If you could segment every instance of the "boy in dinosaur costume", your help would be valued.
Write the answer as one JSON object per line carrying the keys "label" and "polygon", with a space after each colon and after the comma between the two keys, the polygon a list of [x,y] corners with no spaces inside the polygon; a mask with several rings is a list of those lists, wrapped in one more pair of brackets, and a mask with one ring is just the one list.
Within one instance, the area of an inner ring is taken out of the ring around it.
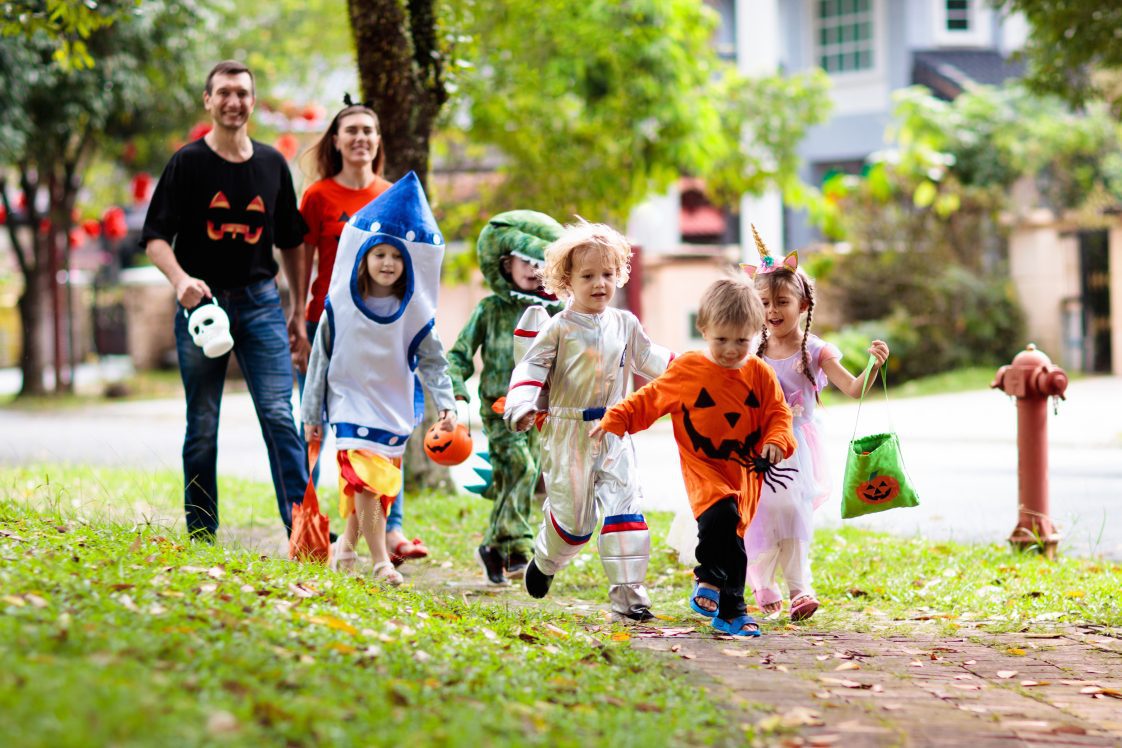
{"label": "boy in dinosaur costume", "polygon": [[480,410],[493,470],[491,484],[483,492],[483,497],[495,500],[489,523],[476,554],[490,584],[503,586],[524,573],[532,551],[536,522],[531,522],[532,500],[539,473],[539,451],[536,430],[517,433],[506,428],[501,414],[492,410],[495,401],[505,396],[515,363],[514,338],[518,320],[529,306],[544,305],[551,315],[560,310],[563,304],[543,290],[537,273],[544,260],[544,249],[562,234],[562,226],[546,214],[527,210],[514,210],[494,216],[482,230],[477,245],[479,266],[493,294],[481,300],[447,355],[456,399],[470,401],[464,382],[474,373],[474,352],[481,350],[482,365],[479,388]]}

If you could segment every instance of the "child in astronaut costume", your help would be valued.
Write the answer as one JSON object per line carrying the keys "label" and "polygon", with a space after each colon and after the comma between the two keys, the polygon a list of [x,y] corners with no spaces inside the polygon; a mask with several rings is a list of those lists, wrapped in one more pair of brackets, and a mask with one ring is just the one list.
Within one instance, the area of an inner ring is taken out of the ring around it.
{"label": "child in astronaut costume", "polygon": [[[524,356],[513,370],[504,413],[507,424],[519,432],[530,427],[542,405],[539,396],[548,388],[548,416],[542,428],[542,468],[547,491],[543,521],[535,540],[534,557],[525,571],[525,586],[531,597],[544,598],[555,574],[575,557],[592,536],[602,511],[604,519],[599,538],[600,558],[610,584],[609,595],[613,615],[619,620],[650,621],[650,601],[643,583],[649,559],[650,534],[641,511],[634,450],[629,437],[607,436],[601,444],[594,444],[587,433],[606,410],[624,397],[632,370],[651,379],[663,373],[672,357],[671,352],[652,343],[633,314],[609,306],[615,290],[628,280],[630,247],[623,237],[607,226],[587,223],[569,227],[547,250],[543,278],[546,290],[568,299],[566,308],[541,326]],[[529,315],[542,316],[531,308],[519,324],[520,331],[537,328]]]}
{"label": "child in astronaut costume", "polygon": [[339,537],[333,557],[344,568],[355,561],[354,545],[360,528],[370,549],[375,577],[395,585],[403,581],[390,562],[385,543],[385,515],[402,485],[401,460],[408,438],[423,416],[422,380],[435,402],[445,429],[453,429],[456,407],[441,343],[433,328],[444,244],[416,175],[411,172],[352,217],[341,234],[325,305],[326,322],[317,328],[300,412],[310,439],[322,436],[323,413],[335,433],[340,471],[340,513],[347,518],[347,528]]}

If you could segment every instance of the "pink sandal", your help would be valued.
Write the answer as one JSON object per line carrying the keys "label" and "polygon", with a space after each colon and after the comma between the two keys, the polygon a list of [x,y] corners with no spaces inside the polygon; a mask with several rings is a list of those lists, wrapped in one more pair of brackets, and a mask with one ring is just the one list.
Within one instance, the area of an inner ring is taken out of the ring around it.
{"label": "pink sandal", "polygon": [[803,594],[798,596],[791,601],[790,614],[791,621],[801,621],[810,619],[819,607],[819,602],[813,595],[807,594]]}
{"label": "pink sandal", "polygon": [[406,560],[424,558],[429,555],[429,551],[420,538],[415,538],[412,540],[403,540],[396,544],[390,551],[390,559],[395,567],[403,564]]}

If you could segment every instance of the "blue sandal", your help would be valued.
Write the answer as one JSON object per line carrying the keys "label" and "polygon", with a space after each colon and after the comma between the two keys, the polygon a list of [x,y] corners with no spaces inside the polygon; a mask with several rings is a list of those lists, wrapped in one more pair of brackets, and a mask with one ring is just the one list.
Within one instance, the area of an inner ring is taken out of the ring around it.
{"label": "blue sandal", "polygon": [[[761,637],[762,632],[758,623],[752,616],[746,615],[742,615],[730,621],[715,617],[713,620],[712,626],[722,633],[734,636]],[[745,629],[744,626],[754,626],[754,629]]]}
{"label": "blue sandal", "polygon": [[712,610],[708,610],[698,605],[695,599],[700,598],[712,601],[715,605],[719,605],[719,594],[717,590],[700,587],[700,583],[696,583],[692,594],[689,600],[689,606],[695,612],[703,616],[714,619],[717,615],[717,607]]}

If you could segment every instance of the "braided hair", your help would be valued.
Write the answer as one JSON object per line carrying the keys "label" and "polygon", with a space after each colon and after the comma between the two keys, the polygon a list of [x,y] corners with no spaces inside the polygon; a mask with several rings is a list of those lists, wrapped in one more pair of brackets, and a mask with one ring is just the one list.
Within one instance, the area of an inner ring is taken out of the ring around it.
{"label": "braided hair", "polygon": [[[806,318],[801,344],[801,359],[803,375],[811,382],[817,396],[818,386],[817,381],[811,370],[807,344],[811,329],[815,304],[815,293],[813,281],[800,269],[793,270],[783,265],[772,269],[765,273],[757,273],[754,278],[754,285],[758,292],[768,292],[769,297],[774,298],[780,290],[790,290],[800,301],[805,301],[807,305]],[[762,260],[769,267],[775,262],[753,224],[752,229],[756,245]],[[761,340],[756,352],[756,356],[764,356],[768,347],[769,335],[765,319],[761,332]]]}

